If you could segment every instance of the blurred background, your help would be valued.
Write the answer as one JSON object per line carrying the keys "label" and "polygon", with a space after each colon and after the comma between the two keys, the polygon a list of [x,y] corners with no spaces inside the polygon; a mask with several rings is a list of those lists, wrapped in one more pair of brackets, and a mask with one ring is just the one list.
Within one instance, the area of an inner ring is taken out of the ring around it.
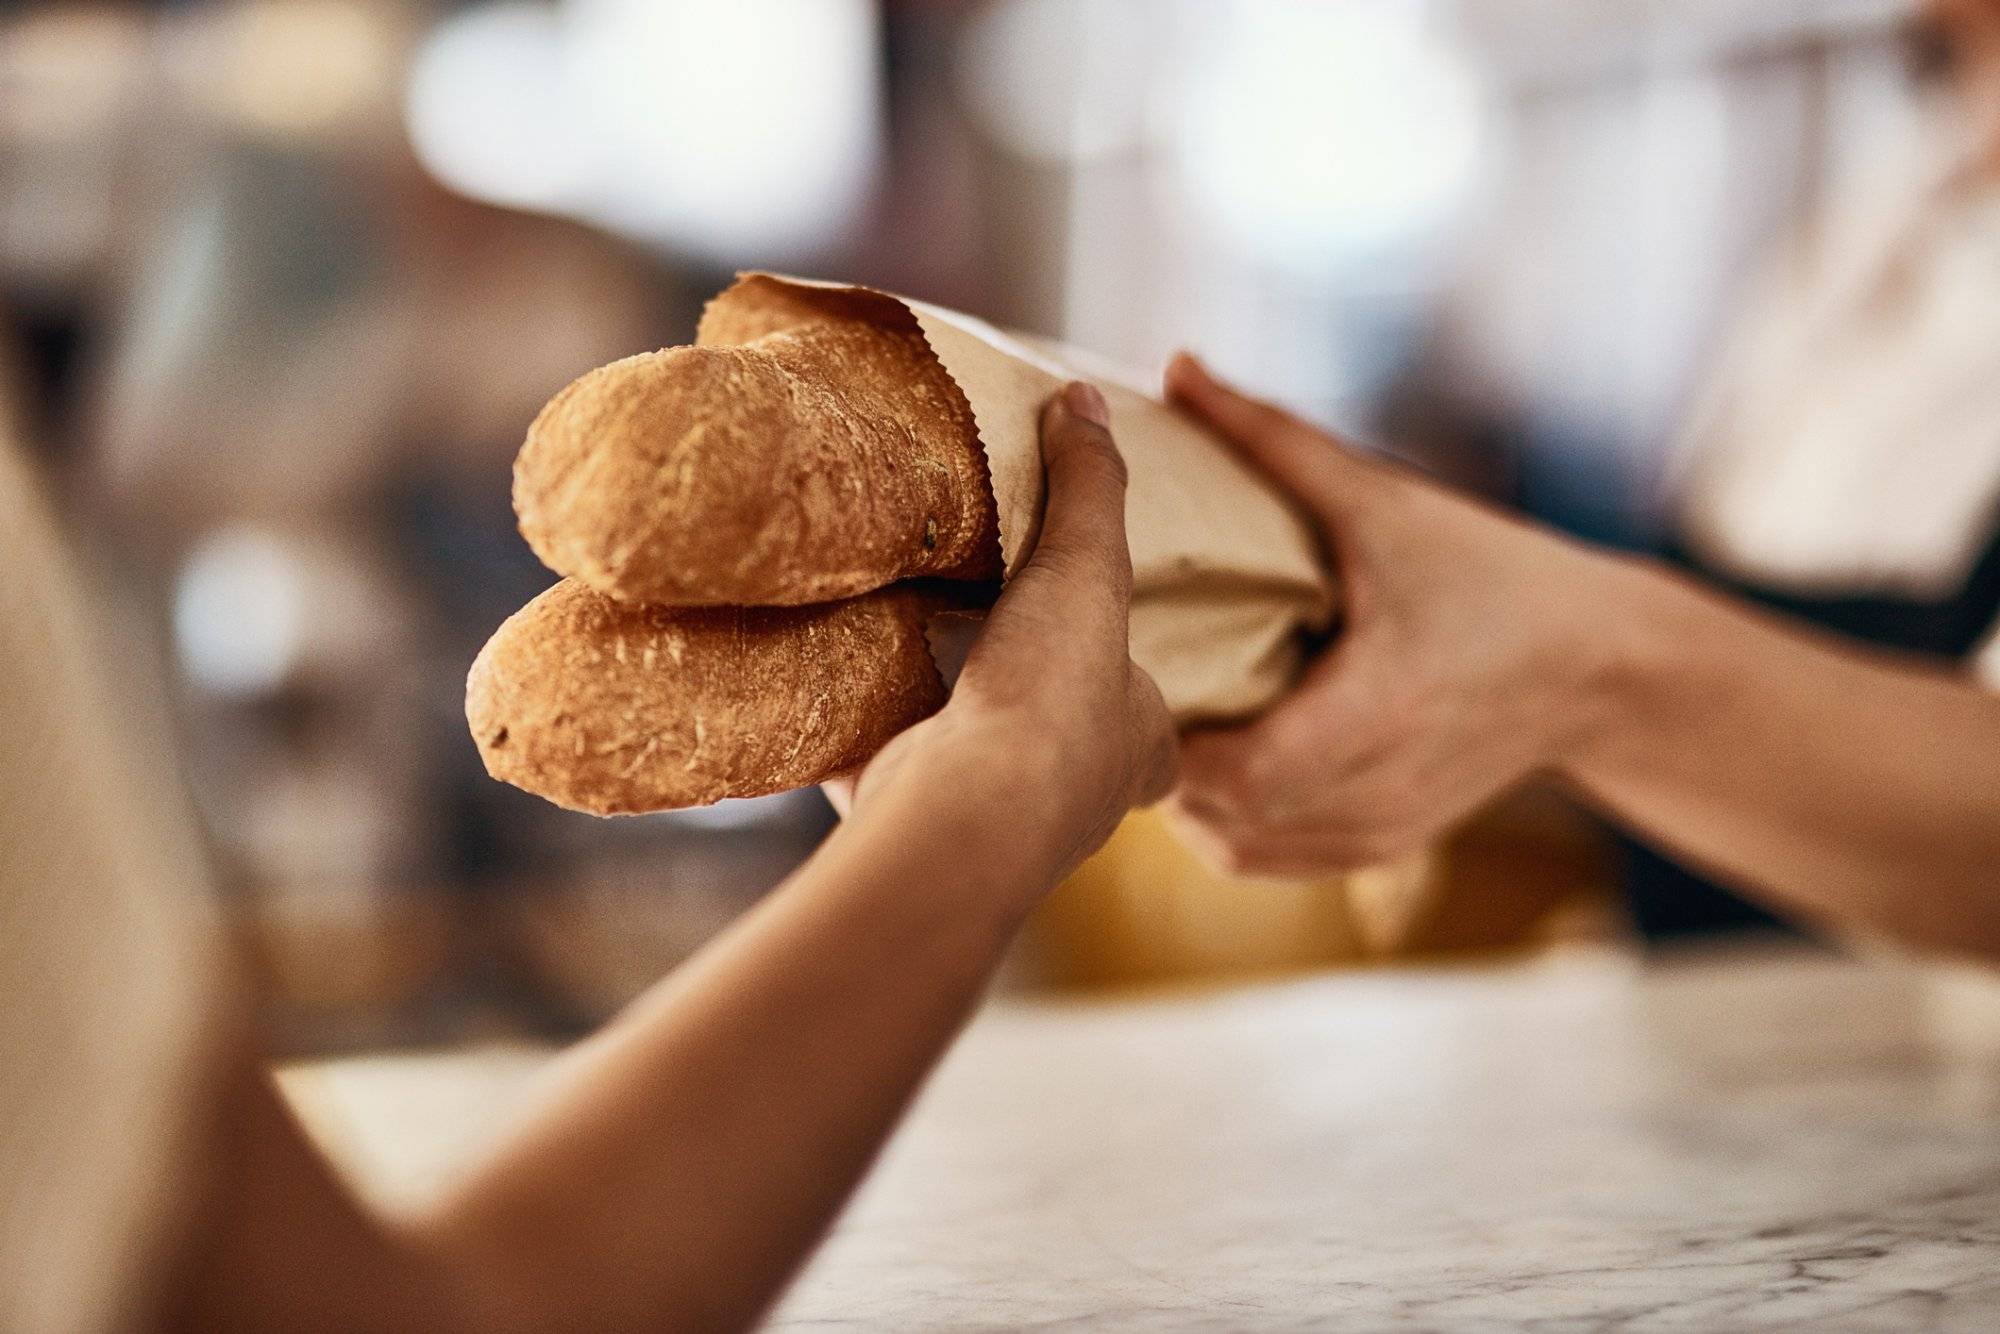
{"label": "blurred background", "polygon": [[[508,466],[534,410],[577,373],[630,352],[690,340],[702,302],[749,266],[864,282],[1062,338],[1146,371],[1185,343],[1258,390],[1461,484],[1598,540],[1653,550],[1849,632],[1962,657],[1979,651],[2000,598],[1979,468],[2000,440],[2000,210],[1985,122],[1993,6],[1873,0],[1218,0],[737,0],[363,1],[13,4],[0,16],[0,384],[134,641],[154,644],[174,692],[191,786],[281,1041],[296,1052],[579,1027],[603,1017],[785,875],[832,822],[817,792],[609,823],[565,813],[485,778],[461,718],[464,669],[495,625],[550,581],[513,531]],[[1328,886],[1223,885],[1139,820],[1050,905],[1025,948],[1018,985],[1112,984],[1758,925],[1755,912],[1541,793],[1523,793],[1420,862]],[[1910,485],[1876,485],[1883,453],[1921,437],[1937,456]],[[1741,441],[1810,441],[1788,454]]]}

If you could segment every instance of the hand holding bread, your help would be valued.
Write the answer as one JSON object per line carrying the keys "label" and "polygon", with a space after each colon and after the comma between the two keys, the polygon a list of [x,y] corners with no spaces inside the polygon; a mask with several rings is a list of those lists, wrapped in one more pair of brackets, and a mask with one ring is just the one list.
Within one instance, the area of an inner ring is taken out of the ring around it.
{"label": "hand holding bread", "polygon": [[[468,719],[490,773],[568,807],[602,813],[654,810],[776,791],[851,769],[946,698],[926,630],[939,609],[979,609],[1032,570],[1048,482],[1038,413],[1083,354],[1005,334],[968,317],[865,289],[747,274],[708,305],[694,346],[641,355],[586,374],[540,413],[515,466],[515,502],[524,536],[564,581],[500,627],[468,679]],[[1247,718],[1290,687],[1303,663],[1303,633],[1325,628],[1333,594],[1312,533],[1290,505],[1192,419],[1109,377],[1102,383],[1131,459],[1129,655],[1156,681],[1178,726]],[[1052,653],[1060,626],[1044,625],[1035,637]]]}
{"label": "hand holding bread", "polygon": [[893,735],[937,710],[947,692],[926,640],[925,623],[941,610],[982,604],[1001,570],[997,519],[970,407],[916,332],[818,313],[735,346],[674,348],[629,358],[586,374],[556,396],[534,422],[515,466],[515,509],[532,548],[565,578],[502,625],[471,667],[467,719],[489,774],[567,807],[597,814],[640,813],[789,790],[861,765]]}
{"label": "hand holding bread", "polygon": [[985,618],[950,700],[938,714],[897,735],[857,776],[828,783],[828,793],[844,816],[905,804],[904,819],[954,827],[965,850],[1026,896],[1017,906],[1024,909],[1106,840],[1129,809],[1161,799],[1172,786],[1177,763],[1174,727],[1157,685],[1130,657],[1129,624],[1132,573],[1123,520],[1126,473],[1107,425],[1104,398],[1090,385],[1073,382],[1044,406],[1041,431],[1049,496],[1040,542]]}

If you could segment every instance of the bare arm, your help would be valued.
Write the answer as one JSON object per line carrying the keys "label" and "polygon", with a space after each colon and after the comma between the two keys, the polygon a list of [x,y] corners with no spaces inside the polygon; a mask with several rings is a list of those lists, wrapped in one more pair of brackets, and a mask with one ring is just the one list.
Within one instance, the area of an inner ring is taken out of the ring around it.
{"label": "bare arm", "polygon": [[1766,889],[1779,906],[1937,950],[2000,957],[2000,699],[1954,667],[1924,659],[1879,652],[1801,629],[1654,569],[1630,570],[1630,591],[1612,620],[1621,639],[1603,724],[1565,759],[1564,771],[1602,806],[1733,881]]}
{"label": "bare arm", "polygon": [[1881,653],[1794,626],[1698,587],[1654,565],[1594,550],[1498,512],[1395,467],[1361,458],[1310,425],[1240,395],[1185,359],[1169,370],[1169,392],[1215,425],[1294,496],[1320,525],[1340,569],[1348,606],[1341,639],[1288,700],[1248,727],[1190,738],[1175,813],[1182,827],[1217,860],[1250,872],[1311,872],[1387,859],[1429,841],[1505,789],[1535,773],[1564,776],[1607,812],[1786,910],[1932,948],[2000,957],[2000,700],[1948,665]]}
{"label": "bare arm", "polygon": [[563,1061],[547,1098],[503,1145],[425,1216],[404,1227],[368,1216],[334,1184],[261,1077],[244,1076],[226,1124],[213,1238],[195,1265],[193,1324],[206,1328],[734,1329],[754,1323],[815,1244],[984,990],[1022,915],[1137,802],[1158,798],[1171,782],[1173,746],[1159,692],[1130,664],[1125,641],[1130,572],[1122,525],[1123,471],[1105,428],[1086,419],[1102,400],[1072,390],[1043,422],[1051,494],[1040,547],[990,616],[947,709],[898,738],[861,774],[850,818],[808,864],[704,952]]}
{"label": "bare arm", "polygon": [[555,1096],[447,1202],[425,1230],[471,1272],[467,1287],[500,1304],[488,1313],[497,1326],[511,1310],[560,1315],[592,1329],[739,1328],[763,1311],[831,1220],[921,1081],[982,994],[1018,920],[1054,862],[993,856],[972,867],[946,849],[985,846],[991,812],[946,809],[909,785],[885,794],[864,823],[843,827],[810,865],[711,948],[565,1060]]}

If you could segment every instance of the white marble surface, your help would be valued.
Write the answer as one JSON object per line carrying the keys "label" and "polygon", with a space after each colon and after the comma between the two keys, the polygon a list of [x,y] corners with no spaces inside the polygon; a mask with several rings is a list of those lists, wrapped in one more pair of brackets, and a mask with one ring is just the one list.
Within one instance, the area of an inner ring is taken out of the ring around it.
{"label": "white marble surface", "polygon": [[1824,959],[1712,959],[1652,969],[1600,956],[1498,971],[1351,975],[1190,998],[1109,1005],[1012,1005],[991,1010],[952,1057],[861,1199],[775,1317],[778,1330],[1114,1329],[1998,1330],[2000,1315],[2000,988]]}
{"label": "white marble surface", "polygon": [[[772,1320],[777,1330],[1902,1330],[2000,1330],[2000,982],[1802,955],[1710,957],[1654,967],[1603,954],[1484,970],[1352,974],[1214,993],[1111,1003],[1003,1003],[989,1008],[953,1053],[866,1190]],[[363,1061],[293,1076],[311,1112],[385,1194],[419,1190],[514,1104],[543,1053],[507,1050],[467,1057]]]}

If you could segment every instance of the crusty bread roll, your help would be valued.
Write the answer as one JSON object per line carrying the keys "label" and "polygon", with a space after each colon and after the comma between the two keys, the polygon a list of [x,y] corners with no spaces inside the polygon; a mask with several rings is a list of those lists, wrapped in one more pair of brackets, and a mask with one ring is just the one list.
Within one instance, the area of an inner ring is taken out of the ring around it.
{"label": "crusty bread roll", "polygon": [[727,797],[756,796],[812,784],[864,762],[898,732],[937,710],[946,691],[925,639],[925,621],[953,600],[924,586],[896,586],[834,603],[794,608],[666,608],[617,602],[572,579],[559,582],[504,622],[475,660],[467,684],[467,721],[490,775],[568,808],[603,815],[702,805]]}
{"label": "crusty bread roll", "polygon": [[522,532],[547,566],[620,600],[683,606],[806,604],[853,596],[914,576],[991,581],[1001,569],[997,517],[970,406],[916,331],[882,327],[864,320],[828,317],[729,347],[679,347],[628,358],[585,374],[553,399],[534,422],[514,469],[514,498]]}

